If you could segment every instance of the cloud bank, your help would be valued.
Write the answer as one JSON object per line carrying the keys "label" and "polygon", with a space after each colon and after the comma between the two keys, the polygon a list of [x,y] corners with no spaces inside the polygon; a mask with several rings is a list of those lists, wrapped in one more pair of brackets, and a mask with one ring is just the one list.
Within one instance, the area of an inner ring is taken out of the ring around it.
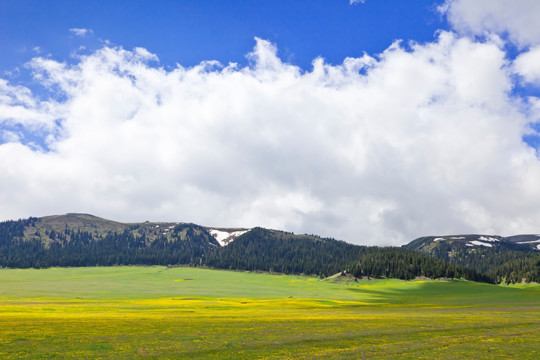
{"label": "cloud bank", "polygon": [[321,58],[315,59],[309,72],[281,61],[273,44],[257,38],[248,67],[206,61],[192,68],[178,67],[169,71],[159,66],[157,57],[141,47],[129,51],[118,47],[105,47],[70,64],[35,57],[30,64],[36,80],[54,94],[44,99],[27,89],[0,79],[0,161],[4,170],[0,174],[0,218],[4,219],[70,212],[86,212],[122,221],[166,220],[189,221],[211,226],[259,226],[319,234],[362,244],[400,245],[420,235],[475,232],[509,234],[538,231],[540,163],[535,150],[522,141],[538,118],[539,103],[536,98],[522,99],[510,95],[518,75],[530,82],[538,81],[538,72],[526,56],[510,62],[496,37],[481,42],[449,32],[440,32],[435,42],[402,47],[398,41],[377,57],[346,58],[341,65],[329,65]]}

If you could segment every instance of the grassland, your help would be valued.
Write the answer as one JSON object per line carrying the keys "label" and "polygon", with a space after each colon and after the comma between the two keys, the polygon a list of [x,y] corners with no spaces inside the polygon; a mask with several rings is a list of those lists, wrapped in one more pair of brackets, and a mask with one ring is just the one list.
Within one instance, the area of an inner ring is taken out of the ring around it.
{"label": "grassland", "polygon": [[110,268],[77,268],[34,270],[0,270],[0,359],[311,359],[414,358],[437,359],[489,358],[536,359],[540,357],[540,285],[505,287],[461,281],[418,281],[378,280],[335,283],[314,278],[185,268],[145,267],[114,267]]}

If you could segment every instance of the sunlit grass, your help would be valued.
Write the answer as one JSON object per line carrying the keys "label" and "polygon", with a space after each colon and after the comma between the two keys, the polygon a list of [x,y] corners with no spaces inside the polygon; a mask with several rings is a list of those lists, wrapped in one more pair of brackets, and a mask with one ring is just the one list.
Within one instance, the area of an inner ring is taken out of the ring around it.
{"label": "sunlit grass", "polygon": [[504,287],[460,281],[420,281],[378,280],[336,284],[305,277],[246,273],[185,268],[143,267],[97,268],[0,271],[0,359],[179,359],[259,359],[426,358],[505,358],[534,359],[540,357],[540,286]]}

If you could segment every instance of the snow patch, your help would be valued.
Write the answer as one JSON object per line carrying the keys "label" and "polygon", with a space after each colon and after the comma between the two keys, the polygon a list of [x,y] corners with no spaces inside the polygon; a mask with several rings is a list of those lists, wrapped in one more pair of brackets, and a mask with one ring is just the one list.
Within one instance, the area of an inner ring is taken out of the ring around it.
{"label": "snow patch", "polygon": [[540,243],[538,246],[537,244],[537,249],[540,250]]}
{"label": "snow patch", "polygon": [[468,243],[467,242],[466,246],[472,247],[475,245]]}
{"label": "snow patch", "polygon": [[225,246],[227,245],[235,239],[249,231],[250,229],[247,230],[235,231],[230,232],[221,230],[214,229],[210,229],[209,231],[212,236],[216,239],[221,246]]}
{"label": "snow patch", "polygon": [[[494,245],[487,243],[475,240],[474,241],[470,241],[470,244],[480,246],[492,247]],[[469,245],[468,243],[467,245]]]}
{"label": "snow patch", "polygon": [[480,236],[478,240],[481,240],[491,242],[499,242],[500,240],[496,238],[492,237],[488,237]]}
{"label": "snow patch", "polygon": [[516,242],[519,244],[529,244],[540,243],[540,239],[532,241],[530,241]]}
{"label": "snow patch", "polygon": [[446,238],[444,237],[440,237],[433,239],[433,241],[437,241],[452,240],[463,240],[467,238],[463,237],[459,237],[454,236]]}

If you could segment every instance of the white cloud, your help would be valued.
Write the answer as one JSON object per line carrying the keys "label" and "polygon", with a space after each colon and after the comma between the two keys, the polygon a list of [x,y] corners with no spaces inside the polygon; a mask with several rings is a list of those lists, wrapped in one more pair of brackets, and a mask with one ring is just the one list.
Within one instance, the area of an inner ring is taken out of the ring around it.
{"label": "white cloud", "polygon": [[536,0],[447,0],[444,4],[439,7],[440,11],[447,14],[449,20],[457,31],[475,35],[484,35],[488,33],[508,34],[510,39],[520,46],[525,47],[531,45],[540,44],[540,28],[538,25],[538,19],[540,16],[540,2]]}
{"label": "white cloud", "polygon": [[125,221],[161,220],[190,221],[211,226],[263,226],[330,236],[358,243],[400,244],[425,234],[480,232],[508,234],[537,231],[540,165],[534,150],[521,141],[534,111],[524,111],[524,104],[508,95],[513,85],[512,66],[497,42],[478,43],[443,31],[435,42],[414,46],[407,52],[396,43],[378,57],[349,58],[336,67],[316,58],[312,71],[306,72],[277,58],[275,45],[257,38],[249,67],[224,66],[208,61],[192,68],[179,67],[171,71],[156,66],[156,56],[143,49],[104,48],[70,65],[36,57],[31,63],[38,82],[64,93],[65,100],[42,102],[27,89],[0,81],[0,121],[48,129],[50,152],[36,151],[19,143],[12,134],[3,134],[8,142],[0,145],[0,188],[10,190],[0,192],[0,215],[1,219],[79,211]]}
{"label": "white cloud", "polygon": [[15,132],[7,130],[4,130],[1,135],[2,135],[2,142],[10,143],[8,142],[15,143],[20,142],[21,138],[20,134],[18,134]]}
{"label": "white cloud", "polygon": [[521,54],[517,57],[514,63],[515,70],[518,74],[522,76],[525,82],[537,85],[540,85],[540,46],[535,46],[528,51]]}
{"label": "white cloud", "polygon": [[74,34],[74,35],[78,36],[83,37],[87,35],[93,34],[93,30],[92,29],[80,28],[72,28],[68,30]]}
{"label": "white cloud", "polygon": [[360,3],[365,3],[366,0],[349,0],[349,4],[352,5]]}
{"label": "white cloud", "polygon": [[27,88],[20,86],[13,86],[6,80],[0,78],[0,126],[20,124],[33,130],[51,130],[54,126],[54,120],[61,116],[58,105],[50,101],[41,101],[33,96],[33,95]]}

